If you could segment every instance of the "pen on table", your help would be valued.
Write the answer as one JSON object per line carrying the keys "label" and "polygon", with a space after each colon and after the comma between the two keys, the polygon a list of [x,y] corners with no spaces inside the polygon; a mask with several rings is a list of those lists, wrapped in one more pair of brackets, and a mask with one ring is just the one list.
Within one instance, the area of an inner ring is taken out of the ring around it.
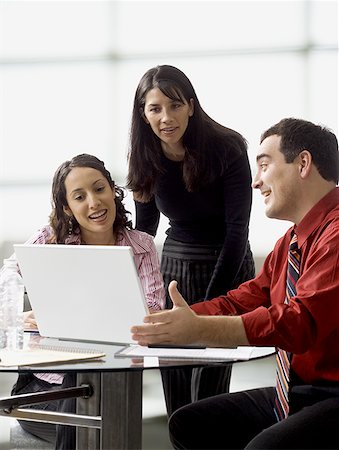
{"label": "pen on table", "polygon": [[158,348],[167,349],[165,348],[174,349],[206,349],[206,346],[200,345],[186,345],[164,344],[150,344],[149,343],[148,348]]}

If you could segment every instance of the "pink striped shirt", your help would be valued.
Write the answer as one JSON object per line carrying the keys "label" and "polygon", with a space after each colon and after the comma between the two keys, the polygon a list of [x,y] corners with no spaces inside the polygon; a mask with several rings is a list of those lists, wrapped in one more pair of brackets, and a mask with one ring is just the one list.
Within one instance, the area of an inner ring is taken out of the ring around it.
{"label": "pink striped shirt", "polygon": [[[134,254],[135,263],[147,302],[149,308],[155,310],[163,309],[165,305],[165,294],[162,276],[160,272],[159,260],[152,236],[140,231],[123,229],[118,235],[116,245],[119,246],[130,246]],[[53,234],[52,228],[48,225],[40,230],[27,241],[26,244],[48,244]],[[78,234],[72,234],[65,240],[65,244],[81,245],[81,236]]]}
{"label": "pink striped shirt", "polygon": [[[130,246],[134,254],[134,259],[141,283],[147,302],[149,308],[153,310],[159,310],[164,308],[165,304],[165,293],[162,276],[160,271],[159,260],[152,236],[140,231],[123,229],[118,235],[116,245],[119,246]],[[52,229],[48,224],[41,229],[26,242],[28,244],[48,244],[53,234]],[[64,374],[52,373],[36,373],[35,376],[50,383],[62,384],[64,378]],[[81,244],[81,235],[72,234],[65,240],[65,244]]]}

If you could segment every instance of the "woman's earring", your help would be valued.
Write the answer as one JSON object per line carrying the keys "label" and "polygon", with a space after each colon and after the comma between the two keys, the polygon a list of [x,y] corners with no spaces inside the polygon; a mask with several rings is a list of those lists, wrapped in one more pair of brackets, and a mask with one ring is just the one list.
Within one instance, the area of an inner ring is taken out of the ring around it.
{"label": "woman's earring", "polygon": [[73,222],[72,217],[69,218],[68,227],[68,234],[70,237],[73,233]]}

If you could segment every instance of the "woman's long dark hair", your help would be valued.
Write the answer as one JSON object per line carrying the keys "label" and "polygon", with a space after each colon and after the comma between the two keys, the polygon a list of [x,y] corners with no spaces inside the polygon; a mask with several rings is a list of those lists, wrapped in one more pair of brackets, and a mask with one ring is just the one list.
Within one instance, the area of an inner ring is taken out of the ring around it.
{"label": "woman's long dark hair", "polygon": [[[122,202],[124,195],[122,188],[116,186],[111,177],[110,173],[105,167],[103,162],[93,155],[85,154],[80,154],[61,164],[54,174],[52,186],[52,196],[51,200],[52,206],[52,211],[50,215],[50,224],[54,232],[53,243],[58,243],[63,244],[68,236],[69,224],[70,217],[65,213],[64,208],[68,206],[66,195],[65,179],[72,169],[78,167],[86,167],[95,169],[101,172],[108,182],[112,189],[115,188],[116,218],[113,225],[113,233],[118,233],[124,228],[131,228],[132,224],[127,216],[129,213],[125,208]],[[74,231],[79,234],[80,230],[79,225],[75,218],[71,218]]]}
{"label": "woman's long dark hair", "polygon": [[129,169],[127,179],[127,188],[138,193],[138,197],[146,201],[150,199],[153,193],[156,175],[163,172],[161,161],[162,150],[161,142],[144,119],[145,97],[151,89],[158,88],[166,96],[171,99],[189,103],[193,98],[194,106],[194,115],[189,118],[189,122],[183,137],[183,144],[186,150],[183,162],[183,177],[187,190],[191,192],[198,190],[200,186],[206,185],[222,174],[227,166],[227,153],[232,150],[240,154],[246,152],[247,146],[245,139],[238,133],[217,123],[206,114],[201,106],[191,82],[184,73],[175,67],[167,65],[161,65],[148,70],[143,76],[140,81],[135,94],[130,134],[129,163]]}

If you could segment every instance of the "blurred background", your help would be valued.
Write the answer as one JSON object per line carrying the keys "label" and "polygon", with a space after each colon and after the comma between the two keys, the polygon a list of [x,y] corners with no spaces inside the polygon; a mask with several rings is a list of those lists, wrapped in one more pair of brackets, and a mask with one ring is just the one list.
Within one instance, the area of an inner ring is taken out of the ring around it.
{"label": "blurred background", "polygon": [[[141,76],[150,68],[159,64],[171,64],[183,70],[193,83],[203,108],[215,120],[242,133],[247,138],[249,158],[255,175],[255,159],[261,132],[285,117],[297,117],[326,125],[338,134],[338,1],[273,0],[267,1],[162,1],[60,1],[0,0],[0,261],[11,254],[13,242],[21,243],[48,221],[52,177],[58,165],[79,153],[91,153],[104,160],[114,179],[120,184],[125,185],[129,130],[134,93]],[[169,449],[164,401],[159,373],[155,370],[144,373],[143,426],[143,449]],[[258,268],[280,235],[289,227],[290,223],[267,219],[259,192],[254,192],[250,228],[250,240]],[[274,384],[274,360],[266,359],[255,362],[235,365],[232,372],[231,391]],[[47,448],[25,437],[16,422],[3,418],[0,422],[0,445],[1,449],[18,448]],[[0,394],[8,395],[17,375],[10,373],[6,379],[2,374]],[[159,249],[164,239],[167,222],[163,218],[156,240]],[[126,199],[127,208],[134,215],[133,202],[129,194]]]}
{"label": "blurred background", "polygon": [[[49,220],[51,179],[59,164],[77,154],[87,152],[102,158],[117,182],[124,185],[127,171],[127,155],[130,120],[135,89],[145,71],[158,64],[171,64],[183,70],[193,83],[203,108],[215,120],[242,133],[248,141],[250,162],[255,175],[255,157],[261,132],[284,117],[297,117],[328,125],[336,134],[338,130],[338,20],[337,1],[254,1],[128,1],[31,1],[1,0],[0,5],[0,250],[0,259],[12,252],[11,242],[22,242]],[[255,256],[261,258],[267,255],[277,239],[291,224],[265,218],[263,203],[258,191],[254,193],[250,230],[250,240]],[[168,222],[163,219],[155,242],[160,245]],[[130,194],[125,201],[133,216],[134,207]]]}

